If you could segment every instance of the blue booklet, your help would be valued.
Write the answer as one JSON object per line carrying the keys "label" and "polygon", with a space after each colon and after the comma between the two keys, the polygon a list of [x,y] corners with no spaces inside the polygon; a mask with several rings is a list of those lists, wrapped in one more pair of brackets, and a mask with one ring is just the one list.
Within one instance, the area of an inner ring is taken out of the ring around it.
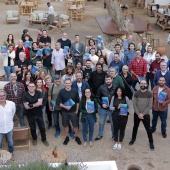
{"label": "blue booklet", "polygon": [[95,110],[94,105],[94,101],[87,101],[86,104],[86,110],[89,111],[94,112]]}
{"label": "blue booklet", "polygon": [[100,35],[98,35],[97,38],[98,45],[101,46],[102,36]]}
{"label": "blue booklet", "polygon": [[44,54],[46,55],[50,54],[51,51],[50,48],[46,47],[44,49]]}
{"label": "blue booklet", "polygon": [[84,60],[89,60],[91,58],[89,56],[91,55],[89,53],[85,53],[84,56]]}
{"label": "blue booklet", "polygon": [[72,107],[75,103],[71,98],[66,102],[65,101],[64,106],[71,106]]}
{"label": "blue booklet", "polygon": [[139,76],[138,79],[138,80],[140,83],[142,79],[143,81],[143,76]]}
{"label": "blue booklet", "polygon": [[42,55],[42,49],[38,49],[37,51],[37,55],[40,56]]}
{"label": "blue booklet", "polygon": [[55,101],[51,100],[50,103],[51,108],[52,106],[52,111],[54,111],[55,107]]}
{"label": "blue booklet", "polygon": [[120,115],[127,115],[128,111],[127,108],[127,104],[122,104],[122,106],[120,108]]}
{"label": "blue booklet", "polygon": [[80,54],[80,53],[77,49],[76,51],[75,49],[74,54]]}
{"label": "blue booklet", "polygon": [[36,72],[40,69],[39,68],[33,65],[31,70],[31,74],[33,74],[34,76],[35,72]]}
{"label": "blue booklet", "polygon": [[7,47],[5,46],[1,46],[1,53],[7,53]]}
{"label": "blue booklet", "polygon": [[107,105],[109,108],[109,102],[108,97],[102,97],[102,103]]}
{"label": "blue booklet", "polygon": [[119,66],[115,66],[114,68],[115,68],[118,74],[119,74]]}
{"label": "blue booklet", "polygon": [[32,43],[31,41],[26,41],[25,40],[24,45],[26,48],[30,47],[31,49]]}
{"label": "blue booklet", "polygon": [[161,91],[158,96],[158,101],[164,102],[166,99],[167,93]]}
{"label": "blue booklet", "polygon": [[65,54],[69,51],[69,47],[68,46],[64,46],[63,53]]}

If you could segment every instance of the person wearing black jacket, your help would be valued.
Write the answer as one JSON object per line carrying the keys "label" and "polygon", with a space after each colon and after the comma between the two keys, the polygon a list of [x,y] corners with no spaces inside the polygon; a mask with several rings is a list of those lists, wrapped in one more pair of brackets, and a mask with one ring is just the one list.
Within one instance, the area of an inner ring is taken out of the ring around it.
{"label": "person wearing black jacket", "polygon": [[93,71],[90,75],[89,84],[93,94],[96,96],[98,90],[100,86],[104,84],[105,82],[105,77],[107,73],[103,71],[103,65],[99,63],[97,63],[96,66],[96,71]]}
{"label": "person wearing black jacket", "polygon": [[[114,93],[115,89],[114,85],[112,83],[112,79],[110,75],[106,75],[105,78],[105,84],[101,85],[97,93],[96,98],[101,107],[100,109],[99,107],[99,130],[98,137],[95,139],[96,141],[101,139],[103,137],[104,125],[105,124],[107,115],[109,116],[111,127],[112,134],[112,138],[114,138],[114,131],[112,117],[112,112],[109,108],[109,105],[112,97]],[[103,101],[103,97],[107,98],[108,99],[108,103]]]}
{"label": "person wearing black jacket", "polygon": [[23,32],[22,36],[21,37],[21,38],[24,43],[26,40],[25,41],[25,36],[28,36],[29,37],[29,41],[33,42],[33,39],[30,37],[28,29],[24,29]]}

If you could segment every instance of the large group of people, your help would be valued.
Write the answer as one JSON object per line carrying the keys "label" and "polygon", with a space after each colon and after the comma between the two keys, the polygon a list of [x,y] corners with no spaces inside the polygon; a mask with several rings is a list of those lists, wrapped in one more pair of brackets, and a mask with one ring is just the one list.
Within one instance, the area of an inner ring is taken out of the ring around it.
{"label": "large group of people", "polygon": [[[46,30],[38,29],[38,34],[36,38],[31,38],[27,29],[24,29],[23,34],[17,45],[15,45],[14,36],[10,33],[3,45],[7,48],[6,52],[1,52],[1,57],[3,57],[4,67],[6,74],[6,81],[9,81],[0,92],[0,148],[2,148],[2,143],[3,135],[7,133],[9,151],[13,154],[13,118],[16,113],[19,119],[19,126],[24,126],[28,123],[31,130],[32,142],[33,146],[37,146],[37,140],[38,132],[40,131],[42,141],[45,146],[49,146],[46,136],[46,130],[51,129],[54,121],[55,131],[54,135],[57,139],[61,132],[60,123],[60,115],[62,118],[62,124],[64,128],[65,138],[63,144],[67,145],[69,141],[69,137],[74,138],[78,145],[82,144],[79,133],[80,121],[82,125],[83,146],[86,147],[89,140],[89,147],[93,147],[93,143],[94,125],[97,120],[99,124],[98,136],[95,138],[95,142],[101,140],[104,136],[104,126],[106,122],[110,123],[111,133],[111,137],[115,142],[113,149],[121,150],[129,114],[131,114],[131,106],[133,103],[134,113],[134,124],[132,138],[128,145],[132,145],[135,142],[140,121],[142,121],[146,130],[149,139],[150,149],[154,150],[153,134],[156,130],[158,116],[160,116],[162,137],[166,138],[166,122],[168,114],[168,105],[170,102],[170,72],[167,66],[167,61],[163,58],[159,52],[155,52],[150,44],[146,42],[146,37],[141,38],[141,43],[136,45],[131,35],[121,44],[115,44],[115,48],[108,57],[103,53],[104,47],[103,41],[99,44],[94,39],[90,39],[86,48],[79,35],[75,35],[75,41],[73,42],[67,38],[67,33],[63,33],[62,37],[57,40],[54,50],[51,47],[51,39]],[[152,124],[150,127],[150,111],[152,108]],[[159,100],[160,93],[164,95],[164,100]],[[89,53],[89,58],[85,59],[84,55]],[[139,90],[137,90],[136,83],[139,83]],[[32,46],[26,46],[30,41]],[[23,119],[27,116],[27,122]],[[52,20],[52,15],[48,17]],[[72,58],[72,64],[69,62]],[[122,112],[124,106],[124,114]],[[108,115],[109,120],[106,120]]]}

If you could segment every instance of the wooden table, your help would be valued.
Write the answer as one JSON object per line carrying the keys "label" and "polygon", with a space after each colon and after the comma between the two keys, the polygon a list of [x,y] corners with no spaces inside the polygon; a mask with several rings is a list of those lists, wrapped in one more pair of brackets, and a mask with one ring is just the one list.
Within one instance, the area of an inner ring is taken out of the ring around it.
{"label": "wooden table", "polygon": [[156,24],[163,28],[163,30],[168,29],[170,29],[170,25],[168,25],[168,21],[170,21],[170,16],[162,14],[162,13],[155,11],[155,16],[156,14],[157,18],[155,25]]}
{"label": "wooden table", "polygon": [[12,155],[11,153],[6,150],[0,150],[0,164],[4,164],[11,159]]}
{"label": "wooden table", "polygon": [[33,10],[34,4],[33,2],[22,2],[20,6],[22,9],[21,8],[21,13],[22,15],[26,15],[31,14]]}
{"label": "wooden table", "polygon": [[41,28],[43,29],[44,25],[48,24],[47,23],[47,19],[39,20],[35,20],[29,19],[27,20],[28,22],[28,27],[32,26],[34,23],[37,24],[41,24]]}
{"label": "wooden table", "polygon": [[47,149],[49,150],[45,150],[41,155],[41,160],[45,162],[52,163],[62,163],[67,161],[67,154],[63,151],[61,150],[57,150],[57,158],[54,158],[54,155],[52,155],[53,150],[51,149]]}

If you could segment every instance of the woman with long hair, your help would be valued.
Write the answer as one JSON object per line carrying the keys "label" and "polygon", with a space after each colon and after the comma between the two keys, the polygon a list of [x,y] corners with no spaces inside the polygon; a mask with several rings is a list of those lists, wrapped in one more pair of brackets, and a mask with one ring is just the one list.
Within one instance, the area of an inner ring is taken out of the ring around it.
{"label": "woman with long hair", "polygon": [[96,54],[99,58],[99,60],[102,56],[103,57],[106,65],[108,65],[108,61],[107,56],[105,53],[104,56],[102,50],[98,49],[96,53]]}
{"label": "woman with long hair", "polygon": [[6,41],[4,41],[3,45],[8,47],[9,45],[13,45],[11,46],[15,47],[14,38],[13,34],[9,34]]}
{"label": "woman with long hair", "polygon": [[28,86],[29,83],[33,81],[32,78],[31,72],[30,71],[26,71],[25,75],[24,80],[21,81],[23,84],[25,88],[26,93],[28,90],[27,86]]}
{"label": "woman with long hair", "polygon": [[42,107],[43,117],[45,128],[46,128],[45,112],[45,107],[47,103],[48,97],[46,89],[44,87],[43,80],[40,78],[39,77],[36,81],[36,90],[40,91],[41,93],[42,91],[43,98]]}
{"label": "woman with long hair", "polygon": [[39,71],[38,78],[41,78],[43,81],[44,86],[46,84],[45,81],[46,74],[47,76],[46,70],[43,69]]}
{"label": "woman with long hair", "polygon": [[82,67],[82,62],[78,61],[76,64],[75,69],[75,73],[78,72],[83,72]]}
{"label": "woman with long hair", "polygon": [[[83,128],[82,130],[84,142],[83,146],[86,147],[87,145],[87,132],[89,132],[89,144],[91,148],[93,145],[92,141],[93,137],[94,130],[94,126],[96,119],[96,114],[98,111],[98,104],[96,100],[94,95],[92,94],[90,89],[87,89],[85,90],[80,103],[80,112],[82,113],[81,118],[81,120]],[[94,110],[88,110],[89,106],[88,108],[88,102],[92,102],[94,107]],[[89,127],[89,131],[88,129]]]}
{"label": "woman with long hair", "polygon": [[[124,138],[126,126],[128,120],[128,116],[130,107],[130,102],[128,98],[125,94],[125,91],[123,87],[119,86],[115,89],[114,95],[111,100],[110,105],[110,110],[112,110],[113,111],[112,116],[114,128],[114,135],[115,145],[113,147],[114,150],[120,150],[122,146],[122,143]],[[127,104],[127,113],[121,113],[121,109],[123,105],[123,104]]]}
{"label": "woman with long hair", "polygon": [[22,82],[20,81],[24,80],[26,71],[29,69],[28,68],[26,65],[23,65],[21,68],[21,73],[20,71],[17,75],[17,81]]}

